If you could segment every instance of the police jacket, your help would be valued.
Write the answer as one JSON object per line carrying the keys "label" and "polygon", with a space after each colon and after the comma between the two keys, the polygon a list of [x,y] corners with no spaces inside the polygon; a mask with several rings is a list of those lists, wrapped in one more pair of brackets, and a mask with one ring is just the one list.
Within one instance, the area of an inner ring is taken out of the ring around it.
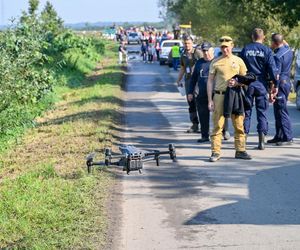
{"label": "police jacket", "polygon": [[244,61],[247,67],[248,71],[254,73],[259,81],[264,83],[265,84],[266,84],[268,79],[269,79],[275,82],[276,80],[276,67],[272,51],[270,48],[262,44],[257,42],[254,42],[249,44],[244,47],[241,53],[241,57]]}
{"label": "police jacket", "polygon": [[207,61],[202,58],[196,62],[190,81],[190,83],[188,93],[189,94],[194,94],[196,95],[207,99],[207,82],[209,73],[209,69],[211,62],[212,61]]}
{"label": "police jacket", "polygon": [[[245,111],[245,109],[249,109],[250,106],[251,108],[251,104],[247,102],[246,98],[245,97],[245,92],[244,87],[240,86],[236,86],[238,87],[227,87],[225,94],[224,101],[224,117],[229,118],[232,114],[239,115],[243,115]],[[238,82],[245,85],[248,85],[255,81],[256,81],[256,76],[252,73],[248,73],[244,76],[240,75],[235,75],[233,78]]]}
{"label": "police jacket", "polygon": [[280,47],[274,51],[275,53],[274,57],[276,65],[277,71],[278,76],[279,74],[279,79],[277,82],[277,87],[280,83],[289,82],[291,69],[293,58],[293,53],[289,47],[290,46],[283,46],[281,47]]}
{"label": "police jacket", "polygon": [[237,115],[243,115],[245,111],[244,104],[244,96],[242,87],[238,87],[240,86],[236,87],[227,87],[225,94],[224,103],[224,117],[227,118],[231,117],[232,114]]}

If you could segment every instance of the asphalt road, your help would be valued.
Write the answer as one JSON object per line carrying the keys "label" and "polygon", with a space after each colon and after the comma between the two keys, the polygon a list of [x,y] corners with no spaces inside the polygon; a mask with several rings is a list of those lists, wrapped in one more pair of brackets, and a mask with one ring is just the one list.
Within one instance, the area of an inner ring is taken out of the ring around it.
{"label": "asphalt road", "polygon": [[[153,163],[147,163],[142,175],[134,172],[122,179],[122,217],[118,249],[138,250],[157,249],[294,249],[300,249],[300,123],[300,112],[291,104],[289,108],[294,130],[295,141],[294,145],[283,147],[269,146],[263,151],[254,150],[257,140],[255,119],[253,119],[252,132],[248,139],[247,150],[253,157],[252,161],[234,160],[233,138],[223,143],[222,159],[214,164],[207,161],[211,153],[209,144],[198,144],[196,141],[201,134],[186,134],[185,132],[189,125],[186,101],[177,91],[174,83],[176,76],[167,66],[160,66],[157,62],[153,64],[143,64],[137,57],[129,61],[125,108],[126,115],[123,135],[127,144],[133,144],[142,149],[166,149],[169,143],[175,143],[177,148],[178,162],[174,164],[165,156],[159,168]],[[270,138],[274,135],[274,121],[272,107],[269,112]],[[137,48],[131,45],[129,49]]]}

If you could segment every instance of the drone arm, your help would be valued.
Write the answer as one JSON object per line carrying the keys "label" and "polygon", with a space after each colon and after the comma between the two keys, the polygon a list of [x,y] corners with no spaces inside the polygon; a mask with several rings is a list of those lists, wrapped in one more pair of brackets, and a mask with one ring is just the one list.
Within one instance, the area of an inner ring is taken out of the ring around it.
{"label": "drone arm", "polygon": [[152,152],[146,152],[145,154],[146,158],[148,156],[154,156],[159,155],[170,154],[170,152],[168,151],[156,151]]}

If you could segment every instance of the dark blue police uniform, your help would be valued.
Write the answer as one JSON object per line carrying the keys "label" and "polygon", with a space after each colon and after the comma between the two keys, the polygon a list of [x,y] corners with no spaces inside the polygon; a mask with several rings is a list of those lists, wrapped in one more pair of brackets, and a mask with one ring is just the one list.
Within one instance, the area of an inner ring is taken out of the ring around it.
{"label": "dark blue police uniform", "polygon": [[257,80],[249,85],[246,95],[247,100],[250,104],[251,108],[245,111],[244,129],[246,134],[248,134],[250,129],[252,109],[254,101],[255,99],[255,103],[257,115],[257,133],[266,135],[268,131],[267,110],[269,106],[268,97],[268,79],[269,79],[275,82],[276,78],[276,67],[273,55],[272,50],[266,46],[262,44],[257,42],[253,42],[245,46],[241,53],[241,56],[245,63],[249,72],[255,73]]}
{"label": "dark blue police uniform", "polygon": [[277,69],[277,73],[279,76],[277,83],[278,88],[278,92],[277,97],[274,103],[274,110],[276,133],[274,139],[280,142],[288,142],[292,141],[293,136],[292,135],[292,129],[291,122],[287,108],[287,104],[288,96],[290,92],[291,88],[290,75],[293,58],[293,53],[288,46],[282,46],[275,50],[275,54],[274,57]]}
{"label": "dark blue police uniform", "polygon": [[207,84],[208,77],[209,73],[209,69],[211,61],[207,61],[202,58],[196,62],[193,73],[190,80],[190,84],[188,92],[188,94],[194,94],[194,95],[196,99],[196,103],[198,115],[200,121],[201,129],[202,139],[208,139],[209,137],[209,123],[210,113],[208,107]]}

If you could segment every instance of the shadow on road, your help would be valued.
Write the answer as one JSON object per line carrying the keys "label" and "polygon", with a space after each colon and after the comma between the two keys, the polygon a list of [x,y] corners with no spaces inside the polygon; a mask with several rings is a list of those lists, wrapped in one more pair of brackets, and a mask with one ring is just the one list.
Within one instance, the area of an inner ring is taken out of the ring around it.
{"label": "shadow on road", "polygon": [[282,162],[283,167],[273,168],[257,172],[256,174],[250,177],[249,184],[249,199],[236,199],[237,201],[233,203],[212,208],[207,210],[201,211],[193,217],[188,220],[183,224],[188,225],[222,224],[243,224],[266,225],[296,225],[300,224],[300,172],[299,161]]}

